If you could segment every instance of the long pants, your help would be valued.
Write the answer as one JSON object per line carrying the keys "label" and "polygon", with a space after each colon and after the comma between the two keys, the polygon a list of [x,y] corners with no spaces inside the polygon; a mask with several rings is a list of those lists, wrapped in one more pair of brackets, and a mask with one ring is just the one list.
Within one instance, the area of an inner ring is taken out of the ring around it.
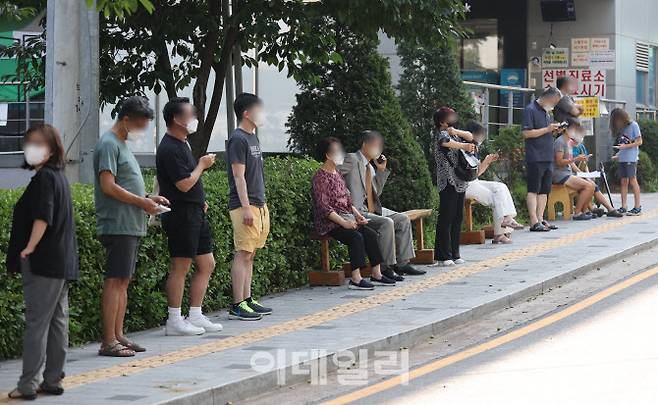
{"label": "long pants", "polygon": [[382,263],[382,255],[378,246],[377,239],[377,232],[365,224],[356,230],[338,227],[330,231],[328,234],[348,247],[352,270],[360,269],[366,267],[366,254],[372,267]]}
{"label": "long pants", "polygon": [[436,230],[435,247],[435,259],[440,261],[453,260],[460,258],[459,248],[460,246],[460,235],[463,216],[463,211],[465,192],[458,193],[452,185],[448,184],[440,193],[440,202],[439,213]]}
{"label": "long pants", "polygon": [[378,235],[378,243],[383,256],[383,263],[387,265],[403,265],[409,262],[416,255],[413,246],[413,238],[411,224],[409,219],[406,215],[389,210],[384,208],[382,215],[378,215],[373,213],[364,213],[365,217],[370,220],[368,226],[377,231]]}
{"label": "long pants", "polygon": [[25,307],[25,328],[23,340],[23,371],[18,383],[18,389],[24,394],[34,393],[40,381],[40,372],[43,367],[43,381],[48,386],[58,386],[62,380],[68,345],[68,285],[65,280],[39,276],[31,273],[28,266],[22,266],[22,279]]}
{"label": "long pants", "polygon": [[494,235],[503,235],[506,231],[501,225],[505,216],[516,217],[517,213],[512,196],[508,188],[504,183],[492,181],[475,180],[469,183],[465,194],[465,198],[474,200],[483,205],[493,209]]}

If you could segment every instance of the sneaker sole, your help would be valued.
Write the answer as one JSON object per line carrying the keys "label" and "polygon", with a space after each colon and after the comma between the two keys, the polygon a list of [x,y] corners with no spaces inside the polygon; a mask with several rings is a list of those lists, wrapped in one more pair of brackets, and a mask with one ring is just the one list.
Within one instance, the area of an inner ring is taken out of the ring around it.
{"label": "sneaker sole", "polygon": [[262,316],[256,317],[241,317],[243,316],[229,314],[228,319],[233,320],[253,321],[261,320],[262,318]]}
{"label": "sneaker sole", "polygon": [[173,333],[166,330],[165,331],[165,336],[195,336],[202,335],[206,332],[204,328],[204,330],[200,332],[191,333],[177,332],[173,332]]}
{"label": "sneaker sole", "polygon": [[262,316],[271,315],[272,313],[272,311],[266,312],[262,312],[254,311],[257,313]]}
{"label": "sneaker sole", "polygon": [[625,214],[628,216],[639,216],[643,214],[641,213],[631,213],[629,212]]}
{"label": "sneaker sole", "polygon": [[349,285],[351,286],[348,286],[348,289],[355,290],[374,290],[374,286],[373,288],[360,287],[356,286]]}
{"label": "sneaker sole", "polygon": [[397,284],[395,283],[385,283],[373,281],[371,281],[372,284],[376,286],[382,286],[393,287]]}

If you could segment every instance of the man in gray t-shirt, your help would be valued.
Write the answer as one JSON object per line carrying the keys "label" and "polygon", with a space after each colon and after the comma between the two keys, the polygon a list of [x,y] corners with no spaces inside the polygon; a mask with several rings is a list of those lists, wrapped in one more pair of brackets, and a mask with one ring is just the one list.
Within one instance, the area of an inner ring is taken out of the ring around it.
{"label": "man in gray t-shirt", "polygon": [[556,84],[562,95],[560,100],[553,111],[555,121],[562,122],[569,120],[571,118],[576,118],[582,114],[583,108],[579,103],[578,105],[572,95],[577,91],[577,83],[574,78],[567,76],[558,77]]}

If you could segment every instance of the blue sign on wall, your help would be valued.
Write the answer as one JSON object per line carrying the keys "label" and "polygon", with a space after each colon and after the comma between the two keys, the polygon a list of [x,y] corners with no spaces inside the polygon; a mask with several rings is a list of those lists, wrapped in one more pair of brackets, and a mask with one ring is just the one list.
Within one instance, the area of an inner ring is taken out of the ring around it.
{"label": "blue sign on wall", "polygon": [[[520,68],[502,68],[500,76],[500,84],[505,86],[524,87],[526,79],[526,69]],[[523,102],[522,93],[518,92],[513,92],[513,102],[515,107],[523,107]],[[501,104],[503,105],[507,105],[508,90],[500,90]]]}

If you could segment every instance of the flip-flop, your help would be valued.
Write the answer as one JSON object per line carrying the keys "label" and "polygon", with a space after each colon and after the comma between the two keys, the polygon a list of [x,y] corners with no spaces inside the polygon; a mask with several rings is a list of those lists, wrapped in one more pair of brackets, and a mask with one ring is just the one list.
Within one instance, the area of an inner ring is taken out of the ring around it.
{"label": "flip-flop", "polygon": [[135,356],[135,351],[129,348],[118,342],[114,344],[109,346],[101,346],[98,352],[99,356],[116,357],[131,357]]}
{"label": "flip-flop", "polygon": [[134,342],[127,339],[123,339],[118,342],[137,353],[138,352],[145,352],[146,350],[147,349],[138,344]]}
{"label": "flip-flop", "polygon": [[38,397],[36,393],[29,394],[25,394],[21,392],[18,388],[16,388],[8,394],[8,398],[13,399],[30,400],[34,400]]}

